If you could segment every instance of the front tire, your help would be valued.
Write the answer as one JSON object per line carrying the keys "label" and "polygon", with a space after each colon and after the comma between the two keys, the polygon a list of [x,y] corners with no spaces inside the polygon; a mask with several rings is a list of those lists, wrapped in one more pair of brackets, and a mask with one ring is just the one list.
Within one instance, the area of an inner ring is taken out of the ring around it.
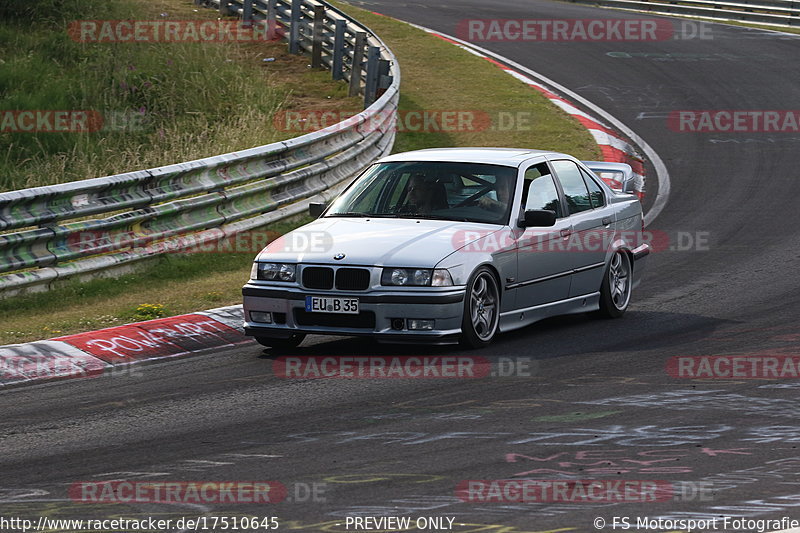
{"label": "front tire", "polygon": [[600,292],[600,308],[598,314],[606,318],[619,318],[627,311],[631,295],[633,270],[630,255],[619,249],[613,255],[605,272]]}
{"label": "front tire", "polygon": [[481,348],[490,344],[498,331],[500,303],[500,293],[498,283],[492,271],[486,267],[481,267],[473,273],[467,286],[462,323],[461,345],[471,348]]}
{"label": "front tire", "polygon": [[287,338],[278,338],[259,336],[254,337],[257,342],[263,346],[270,348],[287,350],[297,348],[302,342],[306,335],[302,333],[296,333]]}

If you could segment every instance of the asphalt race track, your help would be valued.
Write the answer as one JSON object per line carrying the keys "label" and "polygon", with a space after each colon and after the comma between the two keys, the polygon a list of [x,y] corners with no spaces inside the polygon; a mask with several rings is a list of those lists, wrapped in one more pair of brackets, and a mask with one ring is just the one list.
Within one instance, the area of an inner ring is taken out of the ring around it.
{"label": "asphalt race track", "polygon": [[[635,525],[637,517],[800,519],[800,429],[797,379],[690,379],[673,377],[666,369],[670,358],[684,356],[798,355],[800,300],[799,132],[678,132],[667,126],[670,112],[684,110],[794,110],[800,100],[800,39],[783,34],[711,24],[705,37],[642,42],[487,42],[478,44],[543,74],[597,104],[629,126],[658,152],[670,172],[672,188],[667,206],[648,229],[666,234],[669,244],[651,255],[648,271],[625,318],[608,322],[584,316],[553,319],[498,338],[488,350],[467,353],[491,360],[495,372],[517,361],[509,375],[470,379],[287,380],[274,376],[273,355],[256,346],[133,368],[125,374],[0,391],[0,515],[66,518],[220,516],[277,516],[283,530],[347,531],[346,517],[454,517],[452,531],[595,531],[596,517],[604,519],[606,531],[625,516]],[[114,480],[165,481],[279,481],[288,488],[288,499],[275,504],[105,504],[71,502],[68,491],[73,482]],[[551,19],[640,18],[645,16],[556,2],[451,0],[423,3],[371,0],[354,4],[456,36],[461,19]],[[455,492],[461,481],[511,479],[656,480],[674,489],[663,501],[463,501]],[[387,347],[360,339],[307,338],[300,355],[468,355],[453,348]]]}

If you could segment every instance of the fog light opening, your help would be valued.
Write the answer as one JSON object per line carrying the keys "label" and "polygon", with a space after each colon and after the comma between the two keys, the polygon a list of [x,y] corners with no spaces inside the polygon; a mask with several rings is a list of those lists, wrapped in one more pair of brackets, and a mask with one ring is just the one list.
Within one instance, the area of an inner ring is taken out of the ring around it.
{"label": "fog light opening", "polygon": [[250,318],[252,322],[265,323],[273,324],[273,320],[272,313],[270,312],[250,311]]}
{"label": "fog light opening", "polygon": [[405,320],[401,318],[393,318],[395,319],[391,319],[391,326],[393,330],[401,330],[405,329]]}
{"label": "fog light opening", "polygon": [[407,321],[409,330],[434,330],[434,320],[430,319],[408,319]]}

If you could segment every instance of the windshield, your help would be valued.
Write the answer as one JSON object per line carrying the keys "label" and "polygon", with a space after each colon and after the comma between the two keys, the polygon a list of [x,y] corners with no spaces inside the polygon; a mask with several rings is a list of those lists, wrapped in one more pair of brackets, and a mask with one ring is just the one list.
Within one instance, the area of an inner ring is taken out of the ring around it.
{"label": "windshield", "polygon": [[334,202],[326,217],[380,217],[436,219],[498,224],[507,224],[517,171],[515,167],[470,163],[444,162],[395,162],[378,164],[371,167]]}

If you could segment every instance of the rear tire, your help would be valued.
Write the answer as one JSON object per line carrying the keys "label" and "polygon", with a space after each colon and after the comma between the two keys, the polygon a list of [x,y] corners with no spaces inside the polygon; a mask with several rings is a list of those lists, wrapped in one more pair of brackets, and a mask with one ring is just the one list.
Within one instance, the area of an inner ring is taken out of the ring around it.
{"label": "rear tire", "polygon": [[299,346],[304,339],[306,335],[302,333],[296,333],[287,338],[278,338],[259,336],[254,337],[257,342],[263,346],[276,349],[293,349]]}
{"label": "rear tire", "polygon": [[498,283],[492,271],[486,267],[481,267],[473,273],[467,285],[462,322],[461,345],[470,348],[481,348],[490,344],[497,332],[499,323],[500,293]]}
{"label": "rear tire", "polygon": [[606,318],[617,318],[622,316],[626,311],[630,302],[633,271],[630,255],[624,251],[618,250],[613,254],[604,274],[600,292],[600,308],[597,315]]}

